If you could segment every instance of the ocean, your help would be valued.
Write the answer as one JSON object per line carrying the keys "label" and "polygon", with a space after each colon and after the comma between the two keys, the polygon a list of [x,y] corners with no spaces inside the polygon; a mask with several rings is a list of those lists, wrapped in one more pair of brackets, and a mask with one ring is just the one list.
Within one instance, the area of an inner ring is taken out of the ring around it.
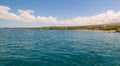
{"label": "ocean", "polygon": [[120,33],[112,33],[102,32],[88,31],[70,30],[21,30],[5,29],[1,29],[0,32],[0,66],[120,66]]}

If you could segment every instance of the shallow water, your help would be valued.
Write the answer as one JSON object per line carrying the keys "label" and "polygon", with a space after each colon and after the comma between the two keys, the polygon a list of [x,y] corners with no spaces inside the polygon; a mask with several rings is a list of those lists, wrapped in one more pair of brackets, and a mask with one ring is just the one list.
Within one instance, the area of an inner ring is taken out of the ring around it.
{"label": "shallow water", "polygon": [[118,33],[109,33],[101,32],[83,31],[78,31],[60,30],[19,30],[2,30],[1,28],[0,33],[0,66],[120,66],[120,34]]}

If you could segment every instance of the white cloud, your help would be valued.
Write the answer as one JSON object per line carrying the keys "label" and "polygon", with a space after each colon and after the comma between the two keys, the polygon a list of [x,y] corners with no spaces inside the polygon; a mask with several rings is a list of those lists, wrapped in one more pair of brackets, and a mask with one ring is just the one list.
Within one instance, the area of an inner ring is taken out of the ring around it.
{"label": "white cloud", "polygon": [[0,19],[3,20],[18,20],[19,18],[16,14],[8,12],[10,11],[10,8],[6,6],[0,6]]}
{"label": "white cloud", "polygon": [[36,21],[36,17],[33,15],[34,11],[30,10],[18,10],[19,15],[18,15],[20,19],[20,21],[31,22],[35,22]]}
{"label": "white cloud", "polygon": [[50,17],[52,16],[48,17],[34,16],[34,13],[33,15],[34,11],[30,10],[20,10],[16,11],[18,12],[18,15],[14,13],[12,13],[10,12],[10,8],[6,6],[0,6],[0,20],[5,20],[12,21],[16,21],[29,22],[57,22],[57,18],[55,17]]}
{"label": "white cloud", "polygon": [[76,25],[91,25],[104,24],[111,23],[120,22],[120,12],[115,12],[112,10],[108,10],[107,12],[99,14],[94,16],[88,17],[76,17],[72,19],[69,19],[62,22],[71,22],[71,24]]}
{"label": "white cloud", "polygon": [[19,21],[24,22],[40,22],[51,23],[63,25],[78,25],[76,26],[83,25],[91,25],[102,24],[111,23],[120,22],[120,12],[115,12],[112,10],[108,10],[107,12],[96,15],[89,17],[76,17],[71,19],[67,19],[63,20],[57,19],[57,17],[53,17],[51,16],[47,17],[43,16],[36,16],[34,15],[34,11],[30,10],[20,10],[16,11],[19,13],[17,14],[10,12],[11,8],[10,8],[6,6],[0,6],[0,20],[16,21],[21,22]]}
{"label": "white cloud", "polygon": [[50,17],[52,16],[47,17],[41,16],[37,16],[37,21],[42,22],[57,22],[57,17]]}

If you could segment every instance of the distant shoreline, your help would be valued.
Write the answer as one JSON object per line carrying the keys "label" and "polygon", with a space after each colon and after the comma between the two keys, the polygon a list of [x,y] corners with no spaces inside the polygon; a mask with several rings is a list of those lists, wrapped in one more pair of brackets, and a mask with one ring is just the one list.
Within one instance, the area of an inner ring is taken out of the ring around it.
{"label": "distant shoreline", "polygon": [[108,30],[110,31],[106,30],[81,30],[84,31],[90,31],[101,32],[113,33],[117,33],[116,30]]}
{"label": "distant shoreline", "polygon": [[115,33],[118,32],[120,33],[120,25],[91,25],[87,26],[59,26],[45,27],[33,27],[25,28],[27,27],[17,28],[0,28],[3,29],[11,29],[24,30],[79,30],[90,31],[103,32]]}
{"label": "distant shoreline", "polygon": [[[88,30],[88,29],[74,29],[74,30],[78,30],[78,31],[95,31],[95,32],[120,33],[120,32],[117,32],[116,30]],[[12,30],[13,29],[13,30],[43,30],[43,29],[29,29],[29,28],[23,28],[21,29],[21,28],[1,28],[1,29],[8,29],[9,30],[9,29]],[[56,29],[44,29],[44,30],[56,30]],[[58,30],[67,30],[67,29],[58,29]],[[68,30],[69,30],[69,29]]]}

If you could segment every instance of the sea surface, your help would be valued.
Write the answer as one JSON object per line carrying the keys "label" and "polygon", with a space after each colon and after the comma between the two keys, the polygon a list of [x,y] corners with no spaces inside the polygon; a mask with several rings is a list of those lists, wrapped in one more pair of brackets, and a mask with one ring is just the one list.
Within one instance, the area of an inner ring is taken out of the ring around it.
{"label": "sea surface", "polygon": [[14,30],[0,29],[0,66],[120,66],[120,33],[108,33],[102,32],[86,31],[68,30]]}

